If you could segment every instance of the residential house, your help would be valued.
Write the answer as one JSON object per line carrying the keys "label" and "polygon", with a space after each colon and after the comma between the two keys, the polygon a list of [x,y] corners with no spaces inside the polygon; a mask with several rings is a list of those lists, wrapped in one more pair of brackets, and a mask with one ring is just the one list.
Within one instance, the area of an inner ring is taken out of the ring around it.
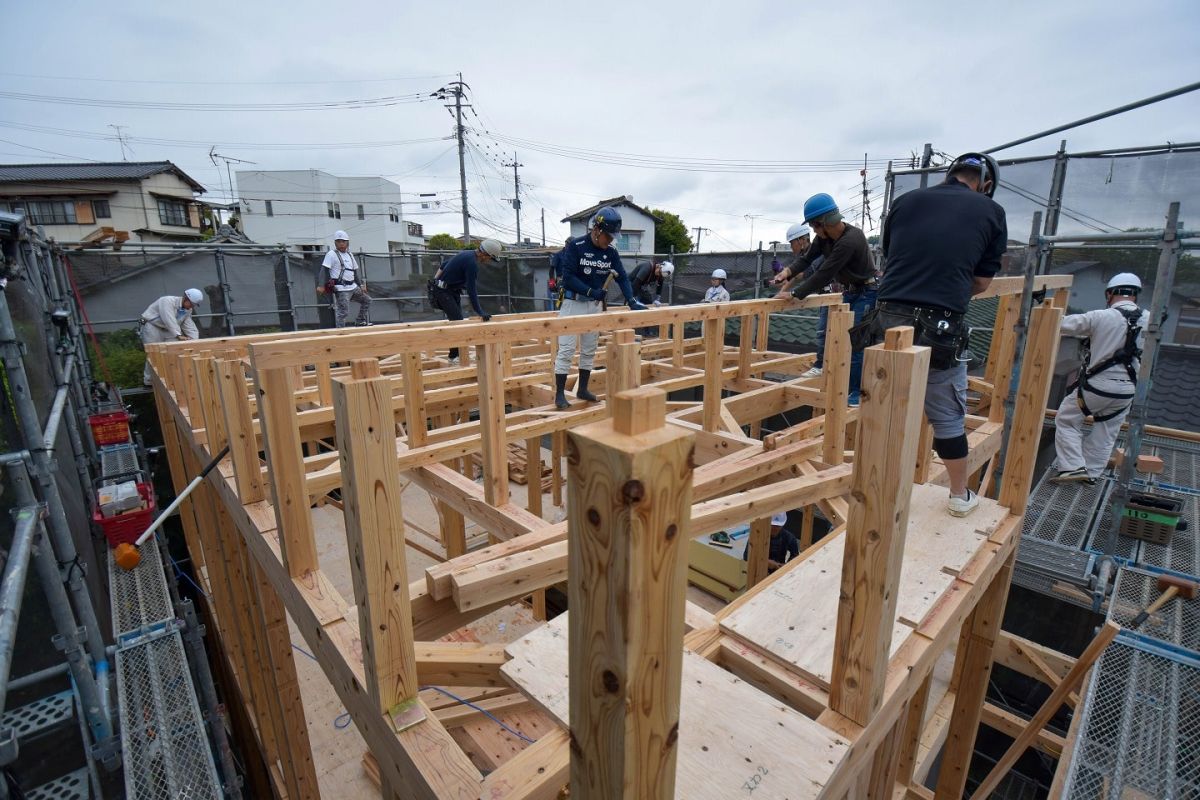
{"label": "residential house", "polygon": [[106,231],[126,233],[129,241],[159,242],[196,241],[203,239],[201,203],[195,198],[206,191],[203,186],[169,161],[141,162],[27,164],[0,164],[0,210],[24,213],[31,224],[43,226],[47,236],[62,242],[98,241],[110,235]]}
{"label": "residential house", "polygon": [[259,170],[237,171],[236,176],[242,211],[242,224],[247,236],[257,243],[288,245],[304,251],[323,252],[333,246],[333,233],[339,229],[348,232],[353,252],[384,254],[423,249],[425,242],[422,225],[402,219],[401,189],[398,185],[381,177],[340,177],[318,169],[269,171]]}
{"label": "residential house", "polygon": [[655,253],[654,223],[664,221],[649,210],[634,203],[629,195],[608,199],[564,218],[562,222],[570,223],[571,236],[580,236],[588,230],[588,225],[597,210],[605,206],[612,206],[621,214],[623,222],[622,231],[614,245],[622,256],[649,256]]}

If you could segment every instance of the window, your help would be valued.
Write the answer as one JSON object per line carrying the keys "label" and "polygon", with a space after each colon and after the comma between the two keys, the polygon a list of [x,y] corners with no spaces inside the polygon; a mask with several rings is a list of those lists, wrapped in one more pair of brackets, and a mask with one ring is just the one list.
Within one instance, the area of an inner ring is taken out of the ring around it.
{"label": "window", "polygon": [[408,235],[412,237],[423,237],[423,226],[418,223],[409,222],[407,226],[408,230]]}
{"label": "window", "polygon": [[77,223],[73,201],[36,201],[28,203],[28,211],[32,223],[36,225],[71,224]]}
{"label": "window", "polygon": [[92,200],[92,205],[94,216],[98,219],[104,219],[111,218],[111,214],[109,202],[107,199]]}
{"label": "window", "polygon": [[273,208],[273,202],[270,200],[265,200],[265,210],[266,216],[270,217],[274,217]]}
{"label": "window", "polygon": [[640,248],[642,235],[640,231],[626,232],[619,234],[618,240],[616,244],[617,249],[622,252],[637,252]]}
{"label": "window", "polygon": [[159,215],[161,224],[166,225],[185,227],[189,226],[188,217],[187,203],[173,200],[159,199],[158,204]]}
{"label": "window", "polygon": [[364,220],[365,218],[364,206],[361,204],[357,204],[357,218],[360,220]]}
{"label": "window", "polygon": [[334,218],[341,219],[340,203],[333,203],[334,213]]}
{"label": "window", "polygon": [[334,218],[335,214],[334,207],[334,203],[331,201],[327,201],[327,213],[329,218]]}
{"label": "window", "polygon": [[400,218],[398,210],[394,207],[389,207],[388,212],[389,219],[391,222],[398,223],[400,222]]}

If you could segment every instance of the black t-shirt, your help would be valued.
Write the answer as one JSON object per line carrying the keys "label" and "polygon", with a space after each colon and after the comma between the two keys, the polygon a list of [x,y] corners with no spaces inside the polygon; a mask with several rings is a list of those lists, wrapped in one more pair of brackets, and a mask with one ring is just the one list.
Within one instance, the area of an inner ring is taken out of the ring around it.
{"label": "black t-shirt", "polygon": [[[782,564],[791,558],[799,556],[799,542],[795,535],[783,528],[777,536],[770,537],[769,556],[769,560]],[[749,542],[743,554],[743,560],[748,560]]]}
{"label": "black t-shirt", "polygon": [[635,297],[644,304],[652,303],[656,299],[661,299],[663,284],[663,279],[655,274],[653,263],[647,262],[638,266],[630,276],[631,284]]}
{"label": "black t-shirt", "polygon": [[806,252],[797,258],[789,268],[794,279],[803,272],[807,275],[792,288],[796,297],[804,297],[836,281],[848,288],[869,283],[874,276],[875,268],[866,237],[862,230],[846,223],[843,233],[836,241],[821,237],[816,237]]}
{"label": "black t-shirt", "polygon": [[942,309],[965,314],[971,297],[974,277],[993,277],[998,271],[1008,242],[1005,210],[992,199],[955,180],[946,183],[906,193],[893,200],[882,242],[885,266],[878,296],[879,301]]}

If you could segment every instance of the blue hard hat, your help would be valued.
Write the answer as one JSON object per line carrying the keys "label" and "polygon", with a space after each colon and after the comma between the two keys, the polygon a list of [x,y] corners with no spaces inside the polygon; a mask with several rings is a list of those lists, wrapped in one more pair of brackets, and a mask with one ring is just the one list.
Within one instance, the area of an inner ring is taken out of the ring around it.
{"label": "blue hard hat", "polygon": [[610,206],[604,206],[597,211],[593,217],[591,226],[599,229],[603,232],[615,237],[618,235],[622,227],[622,220],[621,216],[617,210]]}
{"label": "blue hard hat", "polygon": [[819,193],[812,196],[804,202],[803,212],[804,222],[809,223],[814,220],[822,217],[829,213],[838,211],[838,207],[832,196],[826,193]]}

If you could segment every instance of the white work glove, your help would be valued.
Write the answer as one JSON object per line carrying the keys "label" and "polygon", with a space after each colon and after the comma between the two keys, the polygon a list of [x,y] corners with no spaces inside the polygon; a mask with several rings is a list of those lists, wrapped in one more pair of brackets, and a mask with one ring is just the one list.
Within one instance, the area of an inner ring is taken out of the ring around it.
{"label": "white work glove", "polygon": [[661,306],[662,304],[661,300],[657,299],[656,298],[652,304],[656,307]]}

